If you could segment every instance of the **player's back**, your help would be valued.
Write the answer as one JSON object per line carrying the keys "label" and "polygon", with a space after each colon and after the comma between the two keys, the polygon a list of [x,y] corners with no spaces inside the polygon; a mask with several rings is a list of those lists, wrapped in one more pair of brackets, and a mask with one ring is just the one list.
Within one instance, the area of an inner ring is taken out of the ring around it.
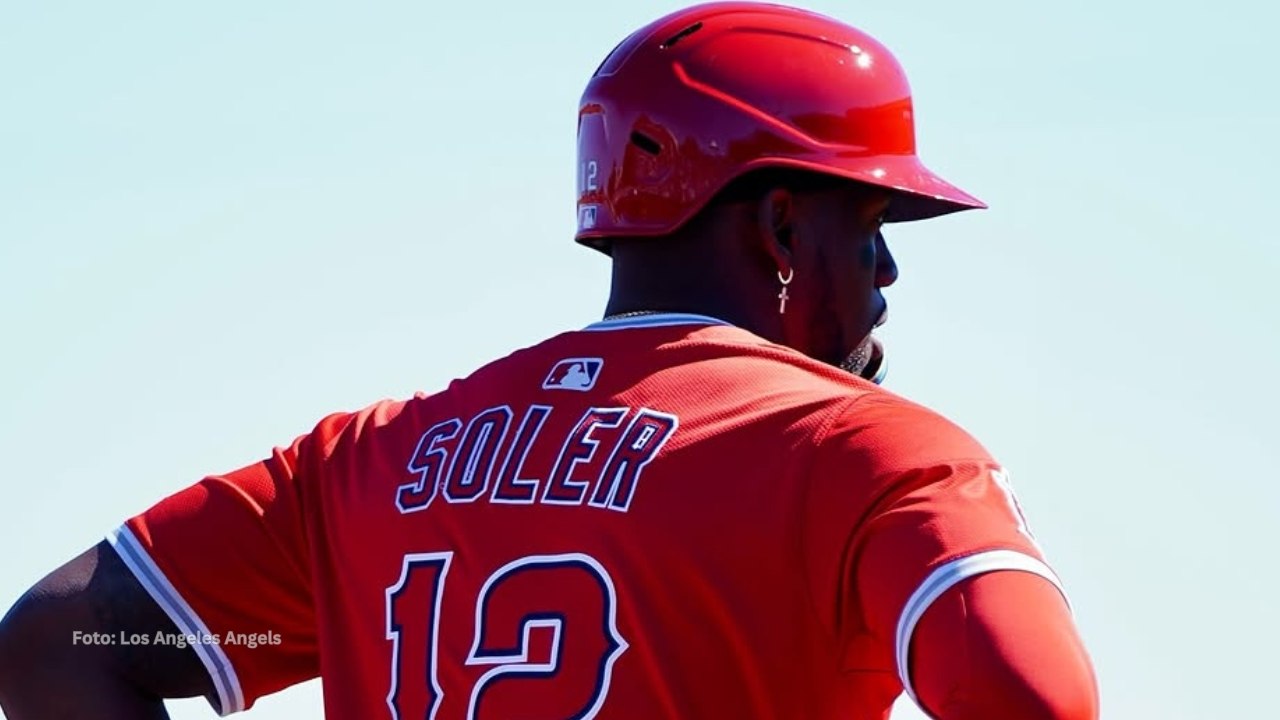
{"label": "player's back", "polygon": [[831,495],[811,493],[823,433],[861,396],[884,391],[735,328],[694,316],[661,315],[603,322],[513,354],[428,397],[376,406],[343,425],[326,444],[324,478],[309,505],[322,665],[330,717],[367,718],[388,706],[397,718],[881,718],[899,689],[885,646],[850,650],[844,616],[849,583],[841,579],[853,517],[869,508],[877,491],[852,463],[845,483],[851,505],[832,514],[814,506]]}

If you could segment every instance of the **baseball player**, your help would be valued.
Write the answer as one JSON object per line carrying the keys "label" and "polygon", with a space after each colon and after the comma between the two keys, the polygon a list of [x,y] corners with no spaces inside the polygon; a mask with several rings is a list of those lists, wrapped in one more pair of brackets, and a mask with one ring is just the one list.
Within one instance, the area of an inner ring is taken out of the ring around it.
{"label": "baseball player", "polygon": [[984,206],[922,165],[915,152],[911,93],[899,62],[874,38],[828,17],[777,5],[726,3],[693,7],[659,19],[624,39],[589,79],[579,110],[578,241],[611,257],[614,281],[604,319],[497,359],[439,393],[332,415],[262,461],[202,480],[124,522],[105,541],[52,573],[19,601],[0,627],[0,703],[10,719],[165,717],[163,698],[203,695],[221,715],[248,709],[260,698],[319,675],[330,719],[884,719],[904,691],[935,719],[1079,719],[1098,716],[1096,681],[1061,587],[1028,529],[1003,469],[977,441],[937,414],[879,387],[885,353],[871,332],[887,318],[883,291],[898,275],[882,227]]}

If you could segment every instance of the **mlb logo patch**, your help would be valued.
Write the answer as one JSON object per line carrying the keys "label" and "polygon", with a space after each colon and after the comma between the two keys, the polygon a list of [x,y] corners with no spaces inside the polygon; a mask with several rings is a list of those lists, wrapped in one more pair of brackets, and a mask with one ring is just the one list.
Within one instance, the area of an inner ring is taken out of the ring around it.
{"label": "mlb logo patch", "polygon": [[603,365],[603,360],[599,358],[568,358],[560,361],[550,370],[541,387],[546,390],[562,390],[587,391],[593,388],[596,383]]}

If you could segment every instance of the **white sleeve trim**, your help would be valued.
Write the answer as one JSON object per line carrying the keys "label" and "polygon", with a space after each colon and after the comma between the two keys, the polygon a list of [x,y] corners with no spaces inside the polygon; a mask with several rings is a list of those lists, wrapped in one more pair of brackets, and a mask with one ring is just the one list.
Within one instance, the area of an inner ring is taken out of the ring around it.
{"label": "white sleeve trim", "polygon": [[[168,580],[127,525],[122,525],[108,534],[107,539],[141,584],[175,624],[182,633],[200,638],[211,637],[209,629]],[[213,642],[196,642],[191,644],[213,681],[219,700],[219,715],[224,716],[244,710],[244,698],[235,670],[220,644]]]}
{"label": "white sleeve trim", "polygon": [[895,640],[897,671],[906,693],[919,705],[910,676],[909,667],[909,651],[914,629],[929,607],[948,590],[965,579],[994,571],[1009,570],[1029,572],[1044,578],[1052,583],[1067,597],[1061,582],[1054,572],[1040,560],[1024,553],[1010,550],[993,550],[955,559],[937,568],[925,579],[907,601],[899,618]]}

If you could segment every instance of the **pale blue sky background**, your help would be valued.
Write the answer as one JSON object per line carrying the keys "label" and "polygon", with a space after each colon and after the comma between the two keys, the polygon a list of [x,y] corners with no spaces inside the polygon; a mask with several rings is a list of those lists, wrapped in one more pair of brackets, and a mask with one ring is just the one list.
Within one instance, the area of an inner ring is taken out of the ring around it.
{"label": "pale blue sky background", "polygon": [[[0,606],[129,515],[202,476],[256,460],[330,411],[437,387],[491,357],[597,318],[607,289],[607,262],[572,245],[575,102],[591,70],[627,32],[681,3],[316,2],[52,2],[0,4],[0,548]],[[939,172],[988,201],[993,209],[890,230],[903,277],[889,293],[890,387],[961,421],[1010,467],[1035,530],[1071,592],[1080,625],[1099,668],[1106,718],[1259,718],[1274,708],[1280,459],[1275,408],[1280,407],[1280,251],[1273,230],[1280,116],[1273,42],[1276,12],[1263,2],[878,3],[831,0],[807,5],[873,32],[900,56],[916,88],[921,153]],[[248,718],[307,718],[321,713],[315,683],[263,701]],[[173,705],[175,719],[211,716],[196,700]],[[922,717],[904,706],[894,719]]]}

